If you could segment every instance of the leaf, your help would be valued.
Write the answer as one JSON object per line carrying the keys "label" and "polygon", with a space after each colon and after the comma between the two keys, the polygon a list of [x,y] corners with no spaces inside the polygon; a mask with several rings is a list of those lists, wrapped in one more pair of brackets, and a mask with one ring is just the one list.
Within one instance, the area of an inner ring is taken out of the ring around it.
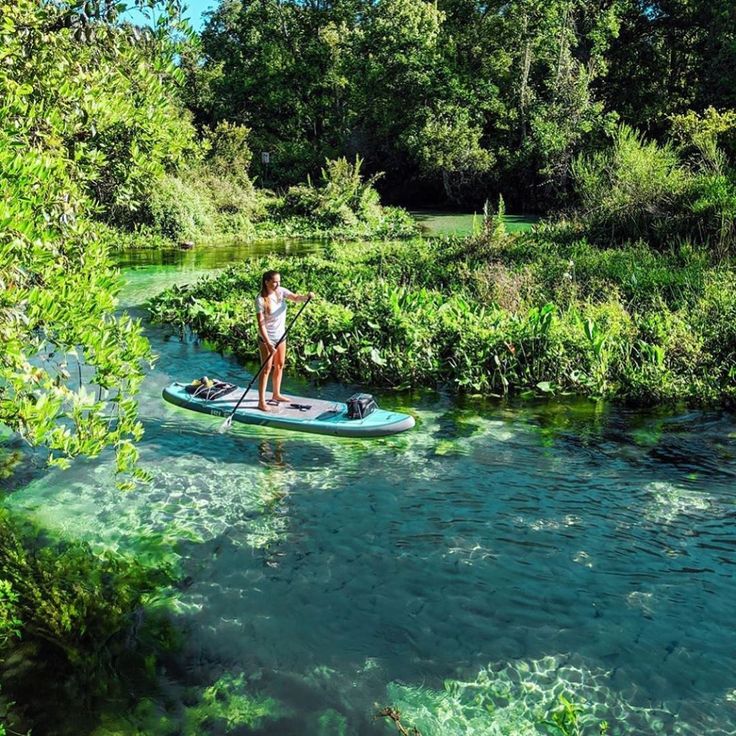
{"label": "leaf", "polygon": [[584,325],[584,332],[587,339],[592,343],[598,331],[593,319],[588,318]]}
{"label": "leaf", "polygon": [[381,356],[379,352],[376,348],[372,348],[370,354],[371,361],[376,364],[380,366],[385,366],[386,362]]}

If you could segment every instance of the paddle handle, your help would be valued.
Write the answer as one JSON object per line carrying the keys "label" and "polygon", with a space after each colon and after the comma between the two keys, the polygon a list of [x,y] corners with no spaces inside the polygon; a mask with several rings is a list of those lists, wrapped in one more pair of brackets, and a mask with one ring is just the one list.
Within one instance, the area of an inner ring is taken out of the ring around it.
{"label": "paddle handle", "polygon": [[[244,398],[251,388],[256,380],[272,357],[273,352],[260,366],[228,417],[226,421],[229,423],[241,404]],[[292,327],[311,300],[310,295],[297,313],[292,319],[288,325],[284,333],[274,346],[274,354],[280,344],[284,341]]]}

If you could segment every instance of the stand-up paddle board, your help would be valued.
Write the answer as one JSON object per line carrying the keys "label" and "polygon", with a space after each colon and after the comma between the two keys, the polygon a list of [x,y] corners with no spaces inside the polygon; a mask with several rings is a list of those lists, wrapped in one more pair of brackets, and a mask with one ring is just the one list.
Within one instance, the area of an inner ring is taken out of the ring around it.
{"label": "stand-up paddle board", "polygon": [[[282,402],[267,401],[269,412],[258,410],[258,397],[256,391],[244,397],[233,417],[234,421],[248,424],[314,433],[350,437],[375,437],[395,434],[412,428],[415,424],[414,418],[407,414],[379,409],[369,396],[363,395],[349,399],[350,407],[346,403],[312,398],[293,396]],[[187,409],[220,417],[228,417],[243,395],[244,389],[236,386],[226,386],[224,390],[199,392],[189,384],[175,382],[163,389],[163,398],[168,402]],[[364,407],[368,405],[364,417],[360,408],[361,402]],[[371,401],[364,401],[366,397]]]}

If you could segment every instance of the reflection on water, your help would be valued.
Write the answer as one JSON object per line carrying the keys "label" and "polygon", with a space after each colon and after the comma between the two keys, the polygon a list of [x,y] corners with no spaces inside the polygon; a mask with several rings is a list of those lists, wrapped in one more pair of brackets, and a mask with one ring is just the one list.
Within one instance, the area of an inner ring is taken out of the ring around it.
{"label": "reflection on water", "polygon": [[[415,210],[410,213],[419,224],[420,228],[424,234],[431,237],[456,235],[461,236],[470,235],[481,230],[483,226],[483,212],[465,213],[451,213],[434,210]],[[507,232],[512,233],[530,230],[541,219],[536,215],[504,215],[504,223]]]}
{"label": "reflection on water", "polygon": [[[226,358],[149,329],[159,365],[145,382],[140,406],[147,433],[141,447],[144,466],[154,475],[150,486],[125,495],[114,489],[111,458],[76,463],[65,473],[51,470],[15,491],[8,502],[59,533],[101,546],[174,561],[190,584],[177,592],[176,621],[184,632],[183,647],[161,678],[161,693],[131,706],[114,733],[199,733],[250,732],[301,736],[388,733],[388,726],[373,720],[374,704],[395,704],[423,734],[530,734],[563,692],[584,705],[594,734],[598,718],[608,719],[614,734],[723,734],[736,732],[733,612],[736,608],[734,520],[736,516],[736,424],[723,413],[646,414],[588,402],[510,406],[457,402],[436,393],[378,396],[382,406],[413,411],[419,423],[411,433],[369,441],[309,436],[243,426],[221,436],[218,420],[189,413],[161,401],[161,389],[172,380],[205,373],[243,379],[243,368]],[[290,376],[293,393],[341,398],[354,387],[309,385]],[[74,733],[74,715],[57,714],[57,733]],[[127,270],[129,296],[146,270]]]}
{"label": "reflection on water", "polygon": [[257,256],[274,255],[281,256],[290,255],[301,255],[320,251],[324,245],[324,241],[276,239],[251,241],[233,240],[198,245],[190,249],[173,248],[169,249],[132,249],[124,251],[116,257],[117,266],[124,269],[157,266],[172,268],[202,270],[220,268],[228,264]]}

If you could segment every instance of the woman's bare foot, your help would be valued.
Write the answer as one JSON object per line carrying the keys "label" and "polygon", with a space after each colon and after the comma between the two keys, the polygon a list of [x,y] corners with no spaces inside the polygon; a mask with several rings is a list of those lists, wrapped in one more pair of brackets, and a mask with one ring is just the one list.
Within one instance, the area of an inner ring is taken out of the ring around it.
{"label": "woman's bare foot", "polygon": [[289,399],[281,394],[277,395],[273,394],[272,399],[273,401],[282,402],[289,401]]}
{"label": "woman's bare foot", "polygon": [[266,412],[270,411],[267,405],[264,403],[259,402],[258,407],[259,410]]}

